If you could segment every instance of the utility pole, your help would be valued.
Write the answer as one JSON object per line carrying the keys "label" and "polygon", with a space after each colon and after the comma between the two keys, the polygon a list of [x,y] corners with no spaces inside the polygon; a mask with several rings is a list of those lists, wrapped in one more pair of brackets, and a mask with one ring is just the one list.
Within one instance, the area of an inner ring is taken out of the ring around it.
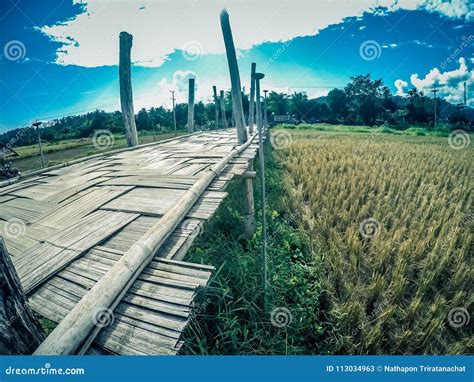
{"label": "utility pole", "polygon": [[170,91],[172,95],[171,101],[172,99],[173,114],[174,126],[175,136],[177,133],[177,127],[176,118],[175,101],[175,96],[174,98],[175,91]]}
{"label": "utility pole", "polygon": [[436,94],[439,90],[436,88],[435,88],[430,91],[434,94],[434,125],[435,131],[437,128],[437,99]]}
{"label": "utility pole", "polygon": [[251,66],[251,80],[250,89],[249,110],[249,134],[253,134],[253,129],[255,121],[255,79],[256,67],[256,63],[252,63]]}
{"label": "utility pole", "polygon": [[41,159],[42,164],[42,168],[45,168],[45,162],[41,144],[41,139],[40,132],[39,128],[42,123],[43,122],[37,121],[32,124],[36,129],[38,145]]}
{"label": "utility pole", "polygon": [[258,133],[259,149],[259,163],[261,178],[261,197],[262,219],[262,275],[264,298],[264,305],[265,313],[267,310],[267,274],[268,270],[267,259],[267,235],[266,218],[265,197],[266,199],[265,190],[265,164],[264,159],[263,136],[263,132],[262,109],[260,93],[260,80],[264,78],[264,73],[255,73],[256,97],[256,117]]}
{"label": "utility pole", "polygon": [[213,86],[213,96],[215,107],[215,128],[218,129],[219,127],[219,105],[216,86]]}
{"label": "utility pole", "polygon": [[190,133],[194,132],[194,97],[195,79],[193,78],[189,78],[188,99],[188,132]]}

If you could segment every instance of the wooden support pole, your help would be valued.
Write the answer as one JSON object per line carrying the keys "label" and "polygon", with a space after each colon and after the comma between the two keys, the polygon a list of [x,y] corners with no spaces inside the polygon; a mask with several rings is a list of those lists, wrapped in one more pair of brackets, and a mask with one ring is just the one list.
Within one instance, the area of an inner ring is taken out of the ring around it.
{"label": "wooden support pole", "polygon": [[188,132],[190,133],[194,132],[194,103],[195,79],[193,78],[189,78],[188,99]]}
{"label": "wooden support pole", "polygon": [[234,157],[238,155],[249,146],[254,137],[253,135],[247,142],[240,146],[236,146],[222,159],[203,173],[189,189],[185,191],[177,201],[112,267],[84,296],[73,308],[39,347],[34,354],[41,355],[58,355],[73,354],[78,351],[82,354],[102,328],[95,326],[93,319],[97,312],[106,309],[113,311],[143,270],[152,260],[158,250],[194,205],[215,178]]}
{"label": "wooden support pole", "polygon": [[228,125],[226,115],[225,101],[224,92],[222,89],[220,92],[220,100],[222,119],[222,124],[224,129],[228,127]]}
{"label": "wooden support pole", "polygon": [[231,89],[233,108],[233,114],[237,131],[237,135],[239,144],[243,144],[247,139],[247,132],[245,126],[244,116],[241,92],[241,84],[235,49],[229,20],[229,16],[226,10],[222,9],[220,16],[220,20],[226,51],[231,81]]}
{"label": "wooden support pole", "polygon": [[[242,90],[239,71],[229,18],[227,11],[223,9],[220,16],[221,25],[225,46],[231,81],[231,91],[233,108],[232,108],[234,120],[237,132],[238,143],[241,144],[247,140],[247,131],[245,125],[242,97]],[[255,230],[255,217],[253,191],[253,184],[252,179],[244,179],[244,211],[245,236],[250,239],[253,235]],[[250,162],[249,167],[253,166]]]}
{"label": "wooden support pole", "polygon": [[27,299],[23,291],[19,280],[3,240],[0,237],[0,355],[6,355],[31,354],[36,347],[44,340],[44,334],[32,311],[30,310]]}
{"label": "wooden support pole", "polygon": [[171,99],[172,101],[173,114],[174,130],[176,136],[177,130],[176,116],[175,101],[175,96],[174,98],[175,91],[171,91],[170,89],[170,91],[172,95]]}
{"label": "wooden support pole", "polygon": [[217,90],[216,86],[213,86],[213,96],[215,107],[215,128],[218,129],[219,127],[219,103],[217,94]]}
{"label": "wooden support pole", "polygon": [[119,47],[119,71],[120,93],[121,107],[124,124],[126,138],[128,147],[138,146],[138,138],[135,120],[133,104],[133,97],[131,79],[131,51],[133,36],[126,32],[121,32],[119,38],[120,42]]}
{"label": "wooden support pole", "polygon": [[255,79],[254,79],[256,71],[256,63],[252,63],[251,66],[251,80],[250,89],[249,110],[249,134],[253,134],[253,129],[255,121]]}
{"label": "wooden support pole", "polygon": [[267,248],[267,237],[266,216],[265,197],[266,199],[265,190],[265,166],[264,157],[263,134],[262,108],[261,104],[260,87],[260,80],[264,78],[264,74],[260,73],[255,73],[256,87],[256,99],[257,121],[259,148],[259,163],[261,178],[261,195],[262,217],[262,279],[264,295],[264,300],[265,312],[267,305],[267,275],[268,271]]}
{"label": "wooden support pole", "polygon": [[271,150],[271,146],[269,136],[269,128],[267,112],[267,96],[268,90],[263,90],[264,94],[263,116],[263,118],[264,134],[266,138],[265,142],[266,146]]}
{"label": "wooden support pole", "polygon": [[41,140],[40,125],[43,123],[38,121],[36,122],[34,122],[33,125],[36,129],[38,146],[42,164],[42,168],[44,168],[46,167],[45,163],[44,156],[41,143]]}
{"label": "wooden support pole", "polygon": [[256,171],[251,170],[247,170],[242,174],[243,178],[247,178],[252,179],[256,178]]}
{"label": "wooden support pole", "polygon": [[[243,183],[243,189],[244,195],[243,194],[244,207],[244,236],[248,241],[252,238],[255,232],[255,212],[254,201],[253,182],[253,178],[248,176],[244,176]],[[253,172],[253,162],[250,160],[248,170],[249,172]]]}

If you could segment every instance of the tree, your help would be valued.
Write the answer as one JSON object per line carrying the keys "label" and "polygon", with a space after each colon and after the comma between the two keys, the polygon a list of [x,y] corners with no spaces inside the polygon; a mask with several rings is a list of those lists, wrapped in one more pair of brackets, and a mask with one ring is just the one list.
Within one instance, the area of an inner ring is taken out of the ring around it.
{"label": "tree", "polygon": [[136,122],[138,131],[139,130],[149,130],[150,128],[148,113],[146,109],[142,108],[138,113],[136,117]]}
{"label": "tree", "polygon": [[339,89],[333,89],[328,93],[327,100],[328,106],[333,118],[337,120],[344,119],[348,114],[348,100],[344,91]]}
{"label": "tree", "polygon": [[408,91],[409,98],[409,102],[406,107],[408,113],[407,114],[406,119],[412,124],[416,124],[421,123],[425,124],[434,119],[434,104],[431,100],[427,99],[422,91],[419,91],[415,88]]}
{"label": "tree", "polygon": [[273,113],[277,115],[284,115],[289,113],[289,107],[288,96],[283,93],[278,93],[271,91],[268,96],[267,103],[268,112]]}
{"label": "tree", "polygon": [[295,115],[299,120],[303,120],[307,119],[307,114],[309,111],[309,107],[308,98],[306,93],[296,92],[291,95],[290,100],[290,114]]}
{"label": "tree", "polygon": [[372,80],[369,73],[366,75],[358,75],[354,77],[351,77],[351,82],[345,87],[344,91],[349,101],[349,108],[350,112],[349,117],[352,122],[357,123],[361,122],[369,126],[374,125],[385,110],[383,103],[386,97],[389,92],[388,88],[383,84],[382,79]]}

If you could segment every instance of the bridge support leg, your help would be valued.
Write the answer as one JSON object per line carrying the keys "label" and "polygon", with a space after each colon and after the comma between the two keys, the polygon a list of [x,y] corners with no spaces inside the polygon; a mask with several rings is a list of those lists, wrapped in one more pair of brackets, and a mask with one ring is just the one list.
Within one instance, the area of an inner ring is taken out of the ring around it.
{"label": "bridge support leg", "polygon": [[14,268],[2,238],[0,238],[0,354],[4,355],[31,354],[44,339],[44,335],[40,326],[29,307],[28,302],[21,287],[20,281]]}
{"label": "bridge support leg", "polygon": [[213,86],[213,95],[215,110],[215,129],[218,129],[219,127],[219,103],[217,94],[217,90],[216,86]]}
{"label": "bridge support leg", "polygon": [[220,92],[220,102],[222,118],[222,124],[224,129],[228,128],[228,124],[227,122],[225,104],[224,92],[222,89]]}
{"label": "bridge support leg", "polygon": [[188,101],[188,132],[190,133],[194,132],[194,101],[195,83],[195,79],[193,78],[189,78],[189,82]]}
{"label": "bridge support leg", "polygon": [[249,134],[253,134],[253,130],[255,118],[255,79],[254,79],[256,71],[256,63],[252,63],[251,66],[251,82],[250,89],[249,110]]}
{"label": "bridge support leg", "polygon": [[119,71],[120,93],[121,107],[124,124],[126,138],[128,147],[138,146],[138,138],[135,120],[133,104],[133,99],[131,79],[131,51],[133,36],[126,32],[121,32],[119,37],[120,41],[119,50]]}
{"label": "bridge support leg", "polygon": [[[243,183],[244,191],[244,235],[247,240],[249,240],[252,238],[255,231],[255,208],[254,204],[253,183],[253,179],[249,177],[244,177]],[[253,163],[254,162],[250,161],[248,171],[253,173]]]}

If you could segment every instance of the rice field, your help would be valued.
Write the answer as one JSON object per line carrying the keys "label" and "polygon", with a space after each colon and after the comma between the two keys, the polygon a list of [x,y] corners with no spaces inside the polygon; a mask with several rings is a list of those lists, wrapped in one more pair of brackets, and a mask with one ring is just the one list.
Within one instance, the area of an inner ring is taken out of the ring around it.
{"label": "rice field", "polygon": [[354,134],[304,130],[287,130],[273,129],[272,133],[273,155],[284,168],[284,180],[288,193],[284,200],[300,228],[310,238],[312,258],[323,267],[322,285],[324,293],[319,299],[327,347],[335,354],[457,354],[472,353],[474,346],[471,317],[474,306],[472,288],[473,264],[473,171],[474,145],[464,142],[463,146],[442,137],[416,137],[381,134]]}

